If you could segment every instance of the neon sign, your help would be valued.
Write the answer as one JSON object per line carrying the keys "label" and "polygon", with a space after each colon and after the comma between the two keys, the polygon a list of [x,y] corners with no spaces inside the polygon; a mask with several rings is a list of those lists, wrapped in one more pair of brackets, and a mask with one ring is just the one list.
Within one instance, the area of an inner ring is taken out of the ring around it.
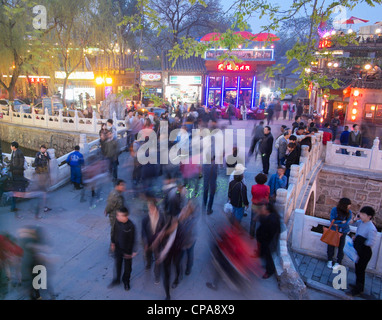
{"label": "neon sign", "polygon": [[39,77],[29,77],[30,83],[44,83],[46,82],[45,78]]}
{"label": "neon sign", "polygon": [[333,45],[332,44],[331,40],[327,39],[323,39],[319,41],[319,47],[320,49],[325,48],[329,48]]}
{"label": "neon sign", "polygon": [[236,64],[234,67],[232,64],[228,64],[225,66],[224,67],[224,63],[220,63],[219,65],[218,63],[217,69],[220,71],[249,71],[251,70],[251,66],[250,65],[240,64]]}

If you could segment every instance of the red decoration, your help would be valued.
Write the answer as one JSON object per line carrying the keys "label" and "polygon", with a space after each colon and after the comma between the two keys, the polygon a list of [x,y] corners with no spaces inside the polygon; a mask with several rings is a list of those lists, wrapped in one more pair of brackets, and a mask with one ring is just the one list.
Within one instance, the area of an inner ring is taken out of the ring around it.
{"label": "red decoration", "polygon": [[319,47],[320,49],[325,48],[329,48],[333,45],[332,44],[331,40],[327,39],[323,39],[319,41]]}
{"label": "red decoration", "polygon": [[235,68],[232,64],[227,64],[224,68],[224,63],[220,63],[217,68],[218,68],[219,71],[249,71],[251,70],[251,66],[250,65],[240,64],[235,64]]}

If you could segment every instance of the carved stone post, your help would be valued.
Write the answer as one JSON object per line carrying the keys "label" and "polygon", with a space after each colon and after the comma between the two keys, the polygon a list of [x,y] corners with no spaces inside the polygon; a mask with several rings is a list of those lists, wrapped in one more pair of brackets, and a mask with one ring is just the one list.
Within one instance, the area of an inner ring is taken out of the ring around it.
{"label": "carved stone post", "polygon": [[373,145],[371,149],[371,154],[370,169],[372,169],[376,170],[380,169],[382,165],[381,158],[379,155],[380,153],[379,146],[380,142],[379,137],[376,137],[373,142]]}
{"label": "carved stone post", "polygon": [[47,149],[47,151],[50,157],[49,166],[50,171],[50,176],[51,186],[53,186],[58,183],[60,178],[59,171],[59,165],[55,156],[55,149],[51,148],[52,149]]}
{"label": "carved stone post", "polygon": [[79,144],[80,148],[80,151],[83,155],[85,159],[87,158],[89,151],[89,146],[88,146],[86,134],[80,134],[80,140]]}
{"label": "carved stone post", "polygon": [[287,196],[288,192],[287,190],[283,188],[279,188],[276,192],[276,200],[275,207],[279,214],[281,219],[283,219],[285,223],[286,217],[285,218],[286,211]]}

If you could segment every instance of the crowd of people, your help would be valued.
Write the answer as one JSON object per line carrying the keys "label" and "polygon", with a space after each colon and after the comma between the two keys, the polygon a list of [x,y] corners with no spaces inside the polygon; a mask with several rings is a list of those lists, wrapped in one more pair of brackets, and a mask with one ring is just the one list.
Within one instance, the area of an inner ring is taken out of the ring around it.
{"label": "crowd of people", "polygon": [[[214,200],[217,190],[217,182],[220,177],[228,183],[227,196],[228,206],[224,210],[230,226],[222,229],[216,237],[211,250],[217,262],[215,279],[205,284],[209,288],[216,291],[218,281],[227,270],[228,261],[235,266],[235,282],[239,285],[249,274],[259,270],[255,258],[262,257],[264,264],[263,280],[271,277],[276,271],[272,257],[281,231],[280,217],[274,206],[279,188],[288,188],[291,165],[300,163],[301,148],[307,145],[309,152],[312,147],[311,137],[320,130],[324,131],[322,144],[336,140],[339,124],[336,117],[321,130],[313,119],[301,120],[301,106],[285,104],[279,109],[276,104],[272,107],[277,120],[281,111],[285,121],[289,110],[288,125],[282,125],[279,132],[273,137],[271,125],[264,125],[264,120],[254,124],[248,156],[250,162],[253,155],[261,157],[262,171],[253,178],[255,182],[250,188],[245,178],[245,164],[236,147],[224,156],[232,159],[223,164],[218,163],[219,154],[211,153],[209,163],[192,161],[203,153],[199,152],[189,154],[189,163],[143,163],[139,158],[140,147],[153,135],[158,146],[157,160],[160,156],[160,152],[164,142],[167,150],[180,141],[185,141],[189,147],[192,143],[192,130],[196,128],[208,129],[211,134],[222,125],[213,109],[204,106],[170,105],[161,115],[149,112],[144,113],[131,106],[125,112],[126,148],[120,147],[117,130],[112,119],[108,119],[99,132],[100,142],[100,155],[85,158],[78,145],[65,161],[71,170],[71,181],[75,189],[81,190],[81,201],[86,201],[87,192],[90,196],[90,209],[94,209],[101,200],[102,188],[108,180],[113,182],[113,189],[107,197],[104,215],[110,219],[110,252],[114,258],[115,273],[108,288],[113,288],[122,282],[126,291],[131,289],[131,276],[134,258],[139,253],[138,243],[142,242],[146,270],[154,269],[154,281],[157,285],[162,277],[166,299],[171,299],[171,290],[179,285],[184,275],[190,275],[193,267],[195,245],[198,238],[199,220],[202,215],[206,217],[214,213]],[[47,206],[46,194],[49,188],[49,154],[45,145],[41,145],[34,162],[37,190],[42,194],[39,206],[45,212],[52,210]],[[368,239],[365,243],[355,237],[355,243],[361,242],[358,247],[361,258],[357,266],[357,286],[353,294],[361,292],[365,269],[371,255],[369,248],[375,240],[367,238],[375,231],[370,224],[357,235]],[[131,209],[126,199],[126,191],[130,181],[136,197],[144,201],[146,208],[140,224],[131,220]],[[13,142],[10,169],[13,181],[25,181],[23,176],[25,159],[16,142]],[[339,206],[331,214],[331,219],[340,220],[337,224],[345,235],[348,231],[350,201],[341,199]],[[346,130],[340,134],[341,144],[361,146],[360,134],[356,124],[346,138]],[[133,168],[122,173],[130,179],[121,179],[119,164],[120,153],[127,151]],[[183,128],[173,141],[163,141],[160,128],[165,123],[170,131]],[[12,193],[11,210],[17,213],[15,197],[22,191],[25,195],[28,185],[24,184]],[[367,208],[363,208],[358,217],[366,224],[374,214]],[[271,153],[277,152],[275,173],[270,174]],[[232,175],[219,176],[219,167],[232,168]],[[333,248],[328,248],[328,266],[333,268]],[[243,218],[248,216],[247,209],[251,210],[248,231],[243,226]],[[233,248],[234,243],[243,245],[242,256]],[[339,250],[336,263],[341,263],[344,254]],[[41,218],[41,212],[36,211],[36,218]],[[294,123],[289,121],[295,112]],[[201,204],[196,200],[201,193]],[[38,293],[32,291],[33,297],[38,297]],[[150,157],[148,149],[143,155]],[[172,278],[172,266],[176,272]],[[218,213],[222,212],[224,208],[219,208]],[[271,122],[272,116],[266,120]]]}

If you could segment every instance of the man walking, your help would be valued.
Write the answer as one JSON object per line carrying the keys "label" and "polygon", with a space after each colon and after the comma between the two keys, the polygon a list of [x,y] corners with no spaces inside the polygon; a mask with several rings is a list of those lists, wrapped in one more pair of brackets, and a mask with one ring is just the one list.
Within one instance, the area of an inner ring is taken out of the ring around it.
{"label": "man walking", "polygon": [[116,213],[116,219],[111,238],[111,251],[114,252],[115,276],[108,288],[111,288],[121,283],[120,282],[122,271],[122,266],[124,263],[124,272],[122,278],[124,284],[124,288],[126,291],[130,290],[130,278],[132,270],[132,259],[137,254],[135,249],[136,243],[136,229],[134,224],[129,218],[129,210],[125,207],[120,207]]}
{"label": "man walking", "polygon": [[205,210],[207,205],[207,215],[211,215],[213,211],[212,208],[215,194],[217,185],[218,167],[218,166],[215,161],[215,157],[213,156],[211,160],[211,164],[204,164],[203,167],[203,180],[204,178],[203,186],[204,190],[203,201],[203,210]]}
{"label": "man walking", "polygon": [[259,147],[259,151],[261,155],[262,162],[263,168],[263,172],[264,174],[268,174],[269,168],[269,162],[271,154],[273,150],[273,137],[271,133],[271,129],[269,126],[265,126],[264,129],[264,137],[261,142]]}

